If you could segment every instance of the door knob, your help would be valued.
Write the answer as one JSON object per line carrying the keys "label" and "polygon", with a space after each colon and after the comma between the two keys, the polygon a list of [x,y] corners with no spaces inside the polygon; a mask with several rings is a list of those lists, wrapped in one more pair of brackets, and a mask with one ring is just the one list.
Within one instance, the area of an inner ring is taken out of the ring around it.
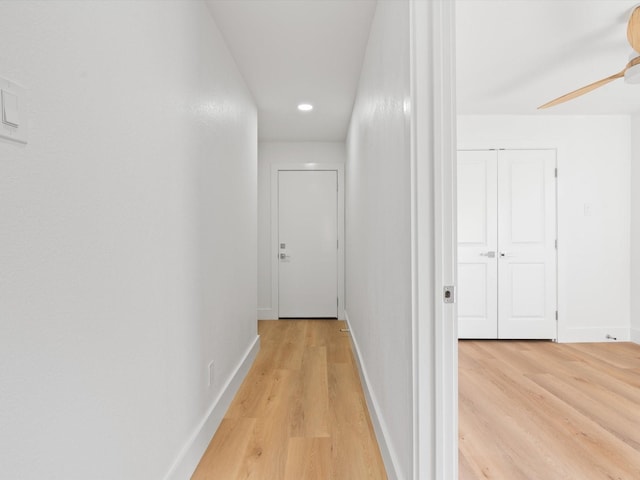
{"label": "door knob", "polygon": [[489,252],[481,253],[480,254],[481,256],[485,256],[489,258],[495,258],[495,252],[493,251],[487,251]]}

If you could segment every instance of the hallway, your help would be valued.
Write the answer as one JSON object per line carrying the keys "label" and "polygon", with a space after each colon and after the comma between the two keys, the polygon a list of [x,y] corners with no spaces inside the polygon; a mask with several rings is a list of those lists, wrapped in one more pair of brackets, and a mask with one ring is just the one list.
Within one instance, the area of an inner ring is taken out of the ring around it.
{"label": "hallway", "polygon": [[256,360],[238,392],[191,480],[220,479],[319,479],[387,479],[367,409],[348,335],[339,330],[347,325],[342,321],[325,320],[259,321],[261,348]]}
{"label": "hallway", "polygon": [[[437,342],[430,326],[453,339],[453,305],[442,306],[433,293],[452,283],[433,262],[440,259],[434,205],[450,210],[454,193],[436,189],[436,178],[453,178],[455,115],[451,55],[435,55],[453,46],[454,4],[445,0],[347,1],[196,0],[192,1],[0,1],[0,127],[6,134],[0,145],[1,260],[0,289],[0,462],[2,479],[99,480],[304,479],[454,478],[455,438],[453,400],[453,341]],[[257,320],[280,318],[279,252],[296,259],[291,241],[279,238],[278,171],[304,169],[343,171],[337,182],[338,227],[337,318],[348,321],[352,334],[339,333],[339,322],[266,322],[257,327]],[[448,373],[437,376],[427,373],[442,363]],[[375,407],[367,412],[362,391]]]}

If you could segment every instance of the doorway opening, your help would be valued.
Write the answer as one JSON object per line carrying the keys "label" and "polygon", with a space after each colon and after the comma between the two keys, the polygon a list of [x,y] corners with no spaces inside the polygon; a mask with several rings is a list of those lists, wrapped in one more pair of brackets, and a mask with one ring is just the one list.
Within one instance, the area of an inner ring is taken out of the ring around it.
{"label": "doorway opening", "polygon": [[331,318],[344,319],[344,167],[340,164],[312,164],[298,165],[277,164],[272,166],[271,181],[272,305],[275,311],[275,318]]}

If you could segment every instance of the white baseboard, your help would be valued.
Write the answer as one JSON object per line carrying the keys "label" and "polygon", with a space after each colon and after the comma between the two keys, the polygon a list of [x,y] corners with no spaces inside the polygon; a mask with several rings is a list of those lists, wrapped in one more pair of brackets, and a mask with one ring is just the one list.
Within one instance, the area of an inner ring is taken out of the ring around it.
{"label": "white baseboard", "polygon": [[[577,328],[567,329],[559,333],[558,343],[586,343],[597,342],[630,341],[630,333],[629,328],[621,327],[593,327],[591,328]],[[617,340],[608,339],[606,335],[609,335],[616,338]]]}
{"label": "white baseboard", "polygon": [[271,308],[258,308],[257,311],[257,316],[258,320],[270,320],[277,319],[278,317],[277,313]]}
{"label": "white baseboard", "polygon": [[183,447],[174,463],[165,476],[163,480],[189,480],[222,420],[230,404],[247,374],[260,348],[260,336],[256,337],[245,353],[242,359],[216,399]]}
{"label": "white baseboard", "polygon": [[635,328],[631,328],[630,331],[630,341],[635,343],[640,344],[640,329]]}
{"label": "white baseboard", "polygon": [[391,446],[387,443],[388,434],[388,430],[384,421],[380,414],[379,406],[374,394],[371,390],[365,366],[364,366],[356,338],[346,310],[344,310],[344,317],[350,331],[350,337],[354,352],[357,365],[367,404],[377,440],[389,480],[399,480],[399,472],[397,456]]}

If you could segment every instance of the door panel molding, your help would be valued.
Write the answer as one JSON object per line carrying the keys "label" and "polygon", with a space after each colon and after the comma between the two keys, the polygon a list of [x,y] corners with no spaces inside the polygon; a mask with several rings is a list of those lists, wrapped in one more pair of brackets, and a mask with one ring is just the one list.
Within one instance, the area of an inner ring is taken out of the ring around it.
{"label": "door panel molding", "polygon": [[278,227],[279,223],[278,214],[278,176],[280,171],[337,171],[338,244],[337,253],[338,262],[337,283],[338,306],[337,313],[339,319],[344,320],[344,306],[345,302],[344,283],[345,264],[344,259],[344,217],[344,165],[337,163],[318,163],[298,164],[276,163],[271,165],[271,203],[270,210],[271,214],[270,233],[271,275],[271,302],[274,318],[279,318],[279,262]]}

